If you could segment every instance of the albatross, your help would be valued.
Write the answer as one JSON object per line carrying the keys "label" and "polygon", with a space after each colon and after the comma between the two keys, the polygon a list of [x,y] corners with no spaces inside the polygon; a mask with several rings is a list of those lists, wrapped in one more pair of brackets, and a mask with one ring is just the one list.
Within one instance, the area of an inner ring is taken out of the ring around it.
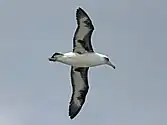
{"label": "albatross", "polygon": [[107,56],[99,53],[94,52],[91,42],[91,37],[93,30],[94,32],[94,27],[90,18],[86,12],[81,8],[79,6],[76,11],[77,28],[74,34],[73,41],[73,50],[72,52],[64,53],[57,52],[52,55],[49,59],[49,61],[56,62],[60,62],[71,66],[71,76],[72,90],[72,94],[69,106],[69,117],[72,119],[79,113],[85,101],[86,96],[88,92],[89,87],[88,82],[88,73],[89,67],[93,67],[101,65],[108,65],[115,69],[114,65]]}

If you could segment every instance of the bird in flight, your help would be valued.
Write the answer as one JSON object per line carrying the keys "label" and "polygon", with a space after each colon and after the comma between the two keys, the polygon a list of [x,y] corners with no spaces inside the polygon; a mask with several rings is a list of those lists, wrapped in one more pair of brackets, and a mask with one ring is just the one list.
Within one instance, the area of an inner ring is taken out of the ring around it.
{"label": "bird in flight", "polygon": [[78,114],[82,107],[85,101],[86,96],[89,88],[88,79],[88,73],[89,67],[93,67],[101,65],[108,65],[115,69],[115,67],[107,56],[99,53],[94,52],[91,42],[91,37],[93,30],[94,32],[94,27],[90,18],[86,12],[81,8],[79,7],[76,11],[77,28],[74,35],[73,40],[73,50],[72,52],[64,53],[55,52],[49,59],[49,61],[56,62],[60,62],[71,66],[71,75],[72,93],[71,100],[69,106],[69,117],[72,119]]}

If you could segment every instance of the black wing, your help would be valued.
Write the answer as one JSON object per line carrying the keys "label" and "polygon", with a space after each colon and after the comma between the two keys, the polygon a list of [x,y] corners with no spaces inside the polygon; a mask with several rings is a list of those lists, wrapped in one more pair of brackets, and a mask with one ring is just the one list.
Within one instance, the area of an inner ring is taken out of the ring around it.
{"label": "black wing", "polygon": [[93,48],[91,44],[91,36],[94,29],[94,27],[92,23],[92,22],[89,17],[83,9],[79,8],[78,8],[76,12],[77,26],[78,24],[78,26],[75,32],[73,40],[73,52],[80,53],[80,54],[82,53],[89,52],[93,52]]}
{"label": "black wing", "polygon": [[72,120],[77,114],[78,114],[82,107],[85,101],[86,96],[89,88],[88,82],[88,78],[87,73],[88,75],[88,69],[90,68],[80,67],[71,67],[71,78],[72,88],[73,90],[71,99],[69,107],[69,115]]}

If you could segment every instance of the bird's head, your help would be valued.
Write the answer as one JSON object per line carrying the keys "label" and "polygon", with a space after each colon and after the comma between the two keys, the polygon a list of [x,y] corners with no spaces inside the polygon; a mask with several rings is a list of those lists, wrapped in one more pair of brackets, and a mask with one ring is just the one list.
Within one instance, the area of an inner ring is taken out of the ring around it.
{"label": "bird's head", "polygon": [[112,63],[108,57],[104,57],[105,63],[106,64],[114,68],[115,69],[116,68],[114,64],[112,64]]}
{"label": "bird's head", "polygon": [[57,61],[58,58],[63,56],[63,54],[59,53],[55,52],[57,53],[54,53],[49,59],[48,57],[49,61],[53,61],[53,62]]}

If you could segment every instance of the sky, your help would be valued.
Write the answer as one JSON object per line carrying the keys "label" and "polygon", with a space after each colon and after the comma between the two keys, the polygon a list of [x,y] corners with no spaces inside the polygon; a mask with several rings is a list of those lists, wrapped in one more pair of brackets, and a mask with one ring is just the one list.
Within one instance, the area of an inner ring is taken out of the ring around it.
{"label": "sky", "polygon": [[[89,0],[74,0],[70,1],[60,0],[0,0],[0,76],[0,124],[3,125],[87,125],[167,125],[167,83],[167,60],[166,56],[167,50],[167,9],[166,7],[167,1],[163,0],[105,0],[101,1]],[[72,50],[72,38],[76,27],[75,12],[78,7],[82,7],[89,15],[93,22],[95,30],[92,36],[92,43],[95,51],[109,56],[116,66],[115,70],[107,66],[101,66],[89,69],[89,79],[90,89],[85,103],[81,111],[74,120],[70,120],[68,116],[68,106],[71,94],[70,71],[70,66],[58,63],[54,64],[49,62],[47,58],[55,52],[68,52]]]}

